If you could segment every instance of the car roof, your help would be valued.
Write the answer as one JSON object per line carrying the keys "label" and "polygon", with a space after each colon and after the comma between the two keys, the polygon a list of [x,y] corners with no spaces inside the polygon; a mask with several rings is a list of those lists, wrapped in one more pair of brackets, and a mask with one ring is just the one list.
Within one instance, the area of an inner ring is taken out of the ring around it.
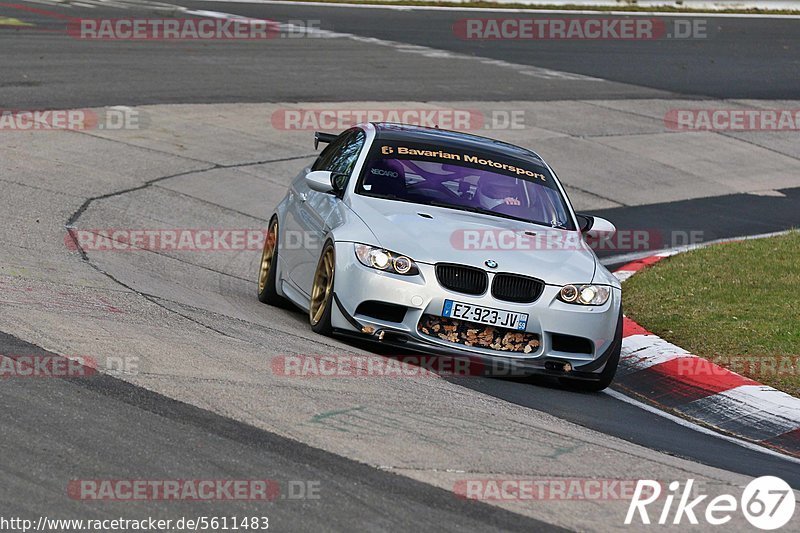
{"label": "car roof", "polygon": [[535,152],[503,141],[466,133],[427,127],[396,123],[380,122],[370,123],[375,127],[377,139],[387,141],[402,141],[423,143],[443,148],[466,150],[488,155],[493,154],[509,158],[520,159],[533,162],[540,165],[544,165],[542,158]]}

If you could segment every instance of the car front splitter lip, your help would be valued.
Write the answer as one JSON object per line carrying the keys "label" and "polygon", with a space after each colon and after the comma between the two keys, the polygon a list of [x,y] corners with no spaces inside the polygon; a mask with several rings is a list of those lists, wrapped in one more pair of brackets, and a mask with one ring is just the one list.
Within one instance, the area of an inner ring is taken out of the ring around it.
{"label": "car front splitter lip", "polygon": [[[560,370],[568,361],[556,358],[546,357],[523,361],[506,357],[462,352],[456,349],[449,349],[433,343],[427,343],[401,332],[394,332],[389,329],[382,329],[372,334],[356,332],[335,327],[333,333],[338,336],[399,349],[398,354],[387,356],[402,358],[409,352],[432,356],[466,360],[473,369],[468,376],[520,378],[534,376],[543,376],[555,378],[566,378],[585,381],[598,381],[601,374],[579,370]],[[613,346],[593,363],[597,363],[597,367],[602,367],[611,355]],[[549,363],[556,368],[546,368]]]}
{"label": "car front splitter lip", "polygon": [[[452,358],[465,359],[483,369],[482,376],[489,377],[515,377],[542,376],[587,381],[599,381],[600,372],[615,350],[619,349],[622,339],[622,314],[621,309],[614,341],[598,358],[576,368],[572,367],[573,363],[564,359],[547,356],[524,360],[503,356],[464,351],[446,347],[414,337],[406,332],[386,327],[373,329],[360,323],[356,318],[349,314],[334,291],[333,299],[340,313],[357,331],[340,328],[333,328],[333,333],[338,336],[365,341],[421,354]],[[570,365],[570,370],[562,370],[566,365]]]}

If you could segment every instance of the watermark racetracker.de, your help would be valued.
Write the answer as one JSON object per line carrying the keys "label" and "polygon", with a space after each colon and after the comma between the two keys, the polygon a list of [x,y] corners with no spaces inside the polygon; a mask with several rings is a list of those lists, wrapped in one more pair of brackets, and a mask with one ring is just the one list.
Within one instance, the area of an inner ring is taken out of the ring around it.
{"label": "watermark racetracker.de", "polygon": [[800,109],[734,109],[709,108],[705,109],[669,109],[664,116],[664,125],[668,130],[679,131],[794,131],[800,130]]}
{"label": "watermark racetracker.de", "polygon": [[418,378],[461,377],[506,376],[525,375],[523,371],[515,366],[501,362],[488,362],[477,358],[430,355],[398,355],[392,356],[343,354],[339,355],[279,355],[271,359],[271,370],[274,375],[286,378]]}
{"label": "watermark racetracker.de", "polygon": [[[525,229],[464,229],[452,230],[448,242],[454,250],[484,252],[512,252],[578,250],[587,246],[595,251],[638,252],[700,244],[704,241],[704,232],[700,230],[621,229],[610,235],[583,235],[576,231],[544,228],[537,230]],[[106,228],[84,229],[69,228],[63,240],[68,250],[128,252],[145,251],[215,252],[262,251],[267,234],[267,230],[254,228]],[[318,250],[325,238],[314,232],[302,230],[285,230],[279,240],[279,250]]]}
{"label": "watermark racetracker.de", "polygon": [[[136,228],[113,228],[81,229],[69,228],[64,238],[65,245],[69,250],[126,252],[145,251],[175,251],[198,252],[227,251],[255,251],[263,248],[267,232],[263,229],[241,228],[158,228],[154,229]],[[293,245],[299,249],[309,244],[306,239],[302,239]],[[296,241],[289,241],[290,246]]]}
{"label": "watermark racetracker.de", "polygon": [[463,131],[490,130],[522,130],[526,128],[526,115],[523,109],[493,109],[485,111],[466,108],[366,108],[355,109],[336,107],[326,108],[283,108],[273,111],[270,118],[272,127],[281,131],[299,131],[306,130],[341,131],[360,123],[371,122],[380,122],[401,123],[424,127]]}
{"label": "watermark racetracker.de", "polygon": [[145,128],[149,121],[147,116],[138,110],[121,106],[103,109],[36,110],[22,110],[0,109],[0,132],[16,131],[21,132],[71,130],[69,131],[106,130],[114,131],[123,130],[137,130]]}
{"label": "watermark racetracker.de", "polygon": [[596,252],[604,251],[623,252],[640,252],[698,244],[704,241],[704,232],[700,230],[680,230],[664,231],[657,229],[619,229],[611,235],[583,235],[578,232],[544,228],[540,230],[532,230],[528,228],[510,229],[470,229],[454,230],[450,236],[450,243],[454,250],[511,252],[579,250],[587,246]]}
{"label": "watermark racetracker.de", "polygon": [[140,361],[138,356],[108,356],[99,358],[91,356],[79,355],[63,356],[52,354],[0,354],[0,380],[16,378],[28,379],[33,378],[76,378],[91,377],[102,373],[114,375],[131,375],[138,374]]}
{"label": "watermark racetracker.de", "polygon": [[81,40],[124,41],[204,41],[215,40],[224,41],[243,40],[248,41],[274,39],[311,38],[323,36],[320,31],[321,19],[299,19],[281,22],[275,20],[240,17],[212,18],[100,18],[96,19],[80,18],[70,19],[67,24],[67,33],[70,37]]}
{"label": "watermark racetracker.de", "polygon": [[197,531],[263,531],[269,530],[269,517],[262,515],[228,515],[183,517],[172,519],[165,519],[149,516],[145,518],[127,518],[123,517],[86,519],[82,518],[54,518],[41,515],[36,519],[0,516],[0,531],[6,532],[19,531],[23,533],[30,531],[95,531],[99,533],[106,533],[112,531],[143,531],[150,532],[163,531],[168,532]]}
{"label": "watermark racetracker.de", "polygon": [[676,366],[676,372],[678,376],[687,377],[696,377],[727,376],[731,371],[744,375],[754,375],[778,377],[783,376],[800,376],[800,356],[786,355],[771,356],[765,355],[725,355],[716,357],[712,361],[699,357],[682,357],[677,359]]}
{"label": "watermark racetracker.de", "polygon": [[638,481],[634,479],[588,478],[518,478],[478,478],[458,480],[453,487],[453,491],[459,498],[483,501],[626,501],[634,496]]}
{"label": "watermark racetracker.de", "polygon": [[321,496],[321,482],[317,480],[297,480],[279,481],[275,479],[73,479],[67,483],[67,494],[70,499],[84,501],[106,501],[125,502],[148,501],[265,501],[286,500],[319,500]]}
{"label": "watermark racetracker.de", "polygon": [[595,40],[646,41],[669,39],[706,39],[709,35],[707,20],[698,18],[686,19],[673,18],[565,17],[540,16],[535,17],[481,18],[466,18],[457,20],[453,25],[453,33],[457,38],[467,40]]}

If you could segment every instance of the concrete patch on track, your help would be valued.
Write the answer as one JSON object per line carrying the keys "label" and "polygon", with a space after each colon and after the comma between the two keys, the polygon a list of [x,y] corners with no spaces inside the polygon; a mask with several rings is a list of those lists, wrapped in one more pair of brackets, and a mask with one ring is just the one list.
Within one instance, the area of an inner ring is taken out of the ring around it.
{"label": "concrete patch on track", "polygon": [[[304,314],[261,306],[254,296],[258,251],[242,249],[204,253],[178,250],[86,251],[86,258],[66,246],[64,224],[70,220],[76,229],[129,228],[264,228],[289,179],[313,157],[311,131],[278,130],[269,125],[272,113],[289,105],[155,106],[138,109],[149,116],[147,129],[79,132],[2,132],[0,175],[7,223],[0,232],[0,301],[30,292],[37,297],[0,307],[0,329],[58,353],[137,358],[136,371],[120,377],[133,384],[304,443],[453,491],[457,483],[475,478],[616,479],[702,480],[711,492],[738,492],[746,477],[677,458],[586,429],[536,410],[520,407],[444,380],[432,378],[368,378],[305,379],[280,376],[271,371],[271,359],[284,354],[328,355],[367,354],[361,347],[311,334]],[[537,149],[556,166],[580,210],[713,194],[713,185],[686,160],[677,167],[641,155],[653,135],[685,136],[681,133],[665,133],[660,120],[593,102],[574,104],[584,111],[559,126],[558,112],[570,113],[570,104],[460,102],[445,105],[485,112],[524,109],[527,128],[478,132]],[[600,501],[573,499],[544,504],[533,501],[495,501],[490,503],[575,529],[610,529],[622,524],[628,500]],[[731,163],[730,173],[757,172],[764,156],[757,147],[749,167],[742,169],[743,159]],[[716,139],[715,149],[743,150],[753,145],[728,138]],[[612,146],[601,141],[617,134],[639,139],[639,144]],[[75,300],[75,306],[41,305],[49,293]],[[446,104],[380,103],[379,108],[442,107]],[[779,159],[787,174],[798,175],[800,162],[787,157]],[[762,190],[784,182],[778,174],[751,186]],[[370,108],[370,103],[314,105],[318,108]],[[732,180],[731,190],[748,190],[748,183]],[[104,304],[83,313],[82,301]],[[579,115],[588,120],[585,132],[575,125]]]}

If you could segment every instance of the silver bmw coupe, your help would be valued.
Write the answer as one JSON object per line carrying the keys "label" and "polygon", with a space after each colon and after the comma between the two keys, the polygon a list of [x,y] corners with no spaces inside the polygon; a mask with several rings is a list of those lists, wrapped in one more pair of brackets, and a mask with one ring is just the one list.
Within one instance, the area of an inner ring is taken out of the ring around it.
{"label": "silver bmw coupe", "polygon": [[550,166],[532,151],[500,141],[463,133],[391,123],[366,123],[336,134],[315,133],[315,145],[328,144],[313,164],[301,170],[272,214],[260,263],[258,299],[273,306],[291,303],[307,312],[311,327],[316,333],[361,337],[415,352],[477,359],[498,372],[551,375],[572,388],[588,391],[602,390],[612,382],[619,359],[622,335],[621,285],[600,263],[586,240],[611,238],[616,228],[604,219],[575,213],[563,188]]}

